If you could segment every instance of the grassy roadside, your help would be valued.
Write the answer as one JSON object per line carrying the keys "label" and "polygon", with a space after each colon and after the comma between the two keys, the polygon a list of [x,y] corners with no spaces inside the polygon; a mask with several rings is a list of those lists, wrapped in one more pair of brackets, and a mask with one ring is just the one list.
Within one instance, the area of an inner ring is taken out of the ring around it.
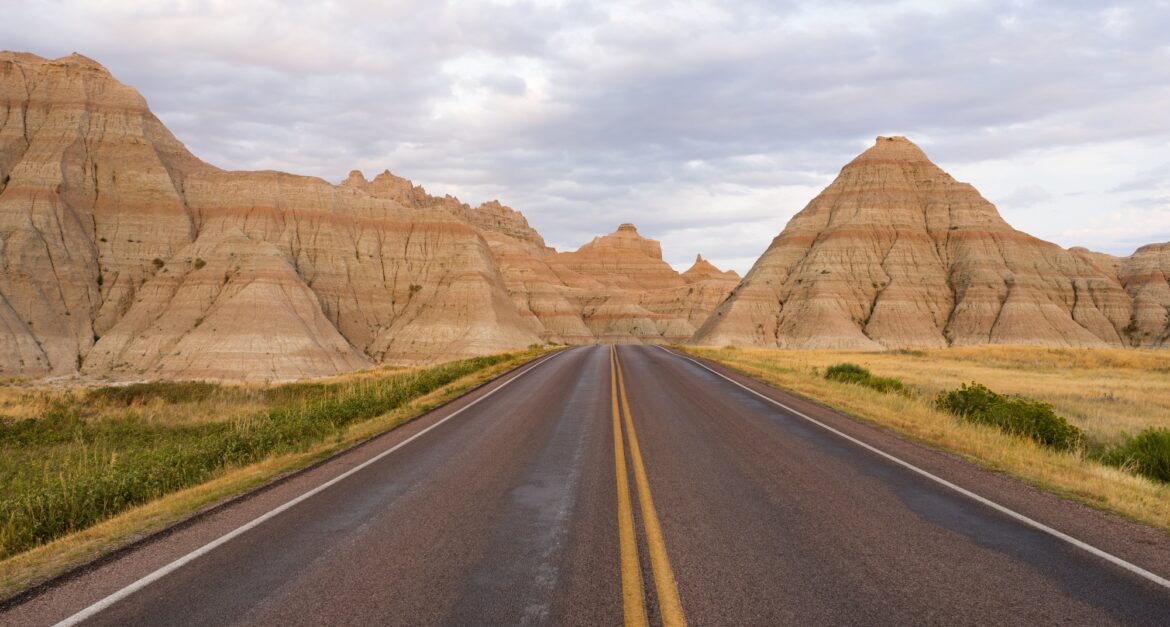
{"label": "grassy roadside", "polygon": [[[0,500],[13,550],[0,564],[0,600],[182,520],[198,512],[398,426],[496,376],[547,351],[535,350],[460,361],[412,370],[379,369],[320,382],[292,384],[270,388],[230,388],[203,391],[188,409],[180,402],[171,404],[173,420],[143,421],[141,413],[158,409],[159,398],[133,398],[124,412],[115,412],[94,399],[94,391],[82,393],[79,401],[94,400],[94,406],[80,425],[68,422],[73,438],[62,442],[50,425],[29,441],[28,432],[44,425],[7,419],[0,449],[0,480],[6,489]],[[111,498],[84,501],[87,506],[106,509],[106,516],[25,548],[20,544],[28,539],[12,531],[44,523],[43,517],[27,519],[28,503],[45,503],[44,494],[55,492],[59,510],[49,522],[56,527],[83,508],[70,501],[78,484],[98,487],[97,492]],[[139,503],[120,501],[122,488],[135,484],[147,486]],[[208,402],[221,406],[230,418],[218,421],[199,416]],[[77,463],[54,474],[45,470],[68,458],[104,460],[102,464]],[[185,466],[167,457],[177,451],[196,462],[178,470],[157,467],[160,461],[167,466]],[[161,475],[189,481],[185,484],[151,481]],[[208,396],[237,397],[237,402],[228,402]],[[123,464],[128,473],[109,472]],[[113,430],[117,437],[101,440]],[[62,400],[50,393],[53,404]]]}
{"label": "grassy roadside", "polygon": [[[1059,451],[1028,439],[1007,434],[992,426],[965,421],[937,408],[933,401],[939,392],[974,380],[1005,392],[1033,396],[1051,404],[1080,428],[1103,439],[1135,433],[1143,427],[1163,427],[1170,423],[1170,412],[1159,410],[1170,405],[1170,356],[1136,351],[1070,351],[1029,347],[985,347],[878,353],[831,351],[790,351],[680,346],[678,350],[725,364],[753,378],[783,388],[937,448],[954,453],[985,467],[1003,472],[1053,492],[1170,532],[1170,486],[1090,459],[1083,450]],[[895,376],[906,384],[908,394],[892,394],[853,384],[828,380],[822,375],[826,368],[840,362],[855,362],[882,376]]]}

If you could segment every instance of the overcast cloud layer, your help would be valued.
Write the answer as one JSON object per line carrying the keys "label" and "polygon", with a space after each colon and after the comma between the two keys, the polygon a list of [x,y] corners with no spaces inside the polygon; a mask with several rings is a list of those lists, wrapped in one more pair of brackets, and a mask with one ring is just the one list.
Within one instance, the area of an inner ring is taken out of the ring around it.
{"label": "overcast cloud layer", "polygon": [[376,2],[192,1],[171,3],[0,0],[0,47],[56,57],[76,51],[94,58],[143,93],[157,115],[202,159],[232,169],[279,169],[339,181],[353,168],[370,176],[387,168],[437,193],[452,193],[473,204],[496,197],[523,212],[553,246],[571,249],[627,220],[662,242],[667,260],[684,269],[697,252],[744,273],[792,216],[878,135],[906,134],[956,178],[975,184],[1012,225],[1057,243],[1128,255],[1139,244],[1170,239],[1170,2],[691,2]]}

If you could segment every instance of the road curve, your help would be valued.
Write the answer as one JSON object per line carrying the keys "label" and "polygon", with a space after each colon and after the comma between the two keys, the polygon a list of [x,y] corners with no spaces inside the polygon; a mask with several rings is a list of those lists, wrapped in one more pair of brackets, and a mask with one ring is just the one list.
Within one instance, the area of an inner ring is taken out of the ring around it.
{"label": "road curve", "polygon": [[[1164,625],[1170,622],[1170,589],[909,469],[911,465],[1158,576],[1170,576],[1170,538],[1158,531],[1071,503],[708,364],[652,346],[591,346],[566,350],[504,377],[395,431],[90,567],[0,610],[0,625],[54,624],[74,616],[92,625],[353,624],[455,625],[484,624],[794,624],[1089,624]],[[845,435],[896,458],[892,460],[841,435]]]}

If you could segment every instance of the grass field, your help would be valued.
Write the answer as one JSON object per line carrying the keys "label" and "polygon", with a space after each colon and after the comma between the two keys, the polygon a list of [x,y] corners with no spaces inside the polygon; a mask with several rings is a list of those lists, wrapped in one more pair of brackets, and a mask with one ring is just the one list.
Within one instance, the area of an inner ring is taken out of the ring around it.
{"label": "grass field", "polygon": [[469,359],[416,369],[380,368],[322,381],[271,386],[234,386],[189,382],[161,382],[89,389],[47,389],[18,384],[0,387],[0,561],[0,599],[38,580],[179,519],[204,506],[244,490],[404,422],[503,371],[542,353],[535,350]]}
{"label": "grass field", "polygon": [[[975,381],[1002,394],[1021,395],[1051,404],[1056,412],[1084,431],[1087,441],[1097,446],[1111,446],[1149,427],[1170,428],[1170,353],[1163,351],[986,346],[980,347],[884,352],[810,351],[693,347],[678,347],[690,353],[718,361],[765,382],[772,383],[874,423],[1073,498],[1170,531],[1170,485],[1098,462],[1085,446],[1071,451],[1053,450],[1027,439],[1007,434],[991,426],[965,421],[935,407],[937,394]],[[854,363],[871,370],[874,376],[896,378],[906,386],[907,394],[885,393],[859,385],[828,380],[823,375],[831,365]]]}

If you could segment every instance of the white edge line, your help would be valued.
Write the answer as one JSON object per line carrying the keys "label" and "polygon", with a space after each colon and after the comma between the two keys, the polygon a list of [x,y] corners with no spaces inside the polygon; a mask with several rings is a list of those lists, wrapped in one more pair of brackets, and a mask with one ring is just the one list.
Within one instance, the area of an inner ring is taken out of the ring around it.
{"label": "white edge line", "polygon": [[569,351],[562,351],[541,359],[473,401],[396,445],[307,492],[279,506],[209,543],[173,561],[57,623],[55,627],[66,627],[79,624],[182,567],[232,540],[380,460],[474,406],[550,359]]}
{"label": "white edge line", "polygon": [[691,357],[678,354],[661,346],[657,346],[667,353],[696,364],[739,387],[824,429],[907,469],[1029,526],[1046,533],[1102,559],[1103,559],[1165,588],[1170,588],[1170,580],[1167,579],[1020,513],[955,484],[834,428],[738,382]]}

